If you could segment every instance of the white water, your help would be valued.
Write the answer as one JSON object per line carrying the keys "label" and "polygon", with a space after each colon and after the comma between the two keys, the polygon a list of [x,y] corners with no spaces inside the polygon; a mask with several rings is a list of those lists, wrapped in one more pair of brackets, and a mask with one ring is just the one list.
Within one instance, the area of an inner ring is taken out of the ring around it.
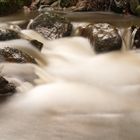
{"label": "white water", "polygon": [[[41,62],[47,62],[40,65],[39,67],[32,64],[2,64],[1,73],[5,76],[12,78],[16,77],[17,79],[21,80],[21,83],[26,81],[29,84],[23,84],[23,87],[19,85],[20,91],[25,91],[22,93],[17,93],[8,100],[1,103],[0,110],[0,135],[2,140],[47,140],[45,139],[54,140],[94,140],[133,140],[139,140],[140,136],[139,132],[140,126],[139,112],[140,100],[139,93],[140,95],[140,56],[138,52],[134,52],[128,50],[96,55],[88,40],[81,37],[73,37],[69,38],[65,38],[52,41],[47,41],[44,43],[44,47],[41,53],[39,51],[35,53],[33,48],[28,44],[22,40],[22,45],[19,45],[19,48],[22,49],[25,44],[26,48],[26,52],[30,49],[29,53]],[[17,49],[17,41],[13,43]]]}

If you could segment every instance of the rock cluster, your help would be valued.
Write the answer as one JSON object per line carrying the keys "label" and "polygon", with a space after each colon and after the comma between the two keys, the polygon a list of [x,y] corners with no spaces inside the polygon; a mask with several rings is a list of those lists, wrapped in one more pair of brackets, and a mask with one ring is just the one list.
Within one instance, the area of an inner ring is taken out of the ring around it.
{"label": "rock cluster", "polygon": [[40,8],[38,7],[41,5],[47,5],[56,9],[69,10],[71,9],[73,11],[112,11],[112,12],[128,14],[140,15],[140,0],[35,0],[32,5],[32,7]]}

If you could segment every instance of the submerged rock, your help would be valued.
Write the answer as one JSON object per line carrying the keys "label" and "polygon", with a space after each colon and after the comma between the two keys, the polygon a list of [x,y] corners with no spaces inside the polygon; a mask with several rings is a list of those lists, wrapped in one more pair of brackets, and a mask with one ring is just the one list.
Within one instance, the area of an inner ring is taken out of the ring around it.
{"label": "submerged rock", "polygon": [[119,34],[117,29],[113,26],[109,24],[105,23],[100,23],[98,24],[90,24],[84,27],[78,27],[76,31],[76,35],[79,35],[84,37],[89,38],[90,42],[93,44],[94,48],[97,53],[107,52],[110,51],[117,50],[121,49],[122,44],[122,40],[120,35]]}
{"label": "submerged rock", "polygon": [[7,62],[22,63],[31,63],[38,64],[36,62],[32,57],[25,53],[20,51],[20,50],[8,47],[5,48],[1,49],[0,50],[0,62]]}
{"label": "submerged rock", "polygon": [[38,16],[38,17],[34,19],[34,20],[29,26],[29,28],[34,30],[36,31],[45,37],[46,39],[51,40],[58,38],[64,37],[66,36],[70,36],[70,35],[72,31],[72,24],[65,18],[56,14],[50,13],[45,13]]}
{"label": "submerged rock", "polygon": [[0,96],[5,96],[13,94],[16,92],[16,88],[14,84],[13,83],[9,83],[4,77],[0,76]]}

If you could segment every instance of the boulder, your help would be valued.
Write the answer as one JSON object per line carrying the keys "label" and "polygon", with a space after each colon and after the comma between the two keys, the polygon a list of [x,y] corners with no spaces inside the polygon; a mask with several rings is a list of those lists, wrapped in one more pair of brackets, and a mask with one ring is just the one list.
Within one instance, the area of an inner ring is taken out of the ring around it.
{"label": "boulder", "polygon": [[64,37],[66,36],[70,36],[70,35],[72,31],[72,24],[65,18],[59,15],[52,13],[42,13],[44,14],[40,14],[38,17],[37,16],[34,20],[29,26],[29,28],[34,30],[38,32],[39,34],[43,35],[46,39],[51,40],[58,38]]}
{"label": "boulder", "polygon": [[90,41],[94,48],[94,49],[97,53],[110,52],[108,51],[120,50],[122,46],[122,40],[120,35],[119,34],[117,29],[113,26],[109,24],[105,23],[100,23],[96,24],[90,24],[84,27],[78,27],[76,31],[76,35],[79,35],[84,37],[89,38]]}

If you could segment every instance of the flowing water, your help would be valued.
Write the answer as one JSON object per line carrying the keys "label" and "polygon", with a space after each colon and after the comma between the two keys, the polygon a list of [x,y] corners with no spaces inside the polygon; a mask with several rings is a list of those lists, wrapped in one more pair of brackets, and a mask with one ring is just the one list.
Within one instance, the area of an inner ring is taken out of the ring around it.
{"label": "flowing water", "polygon": [[[15,94],[6,100],[2,100],[0,108],[0,140],[58,140],[111,140],[139,140],[140,136],[139,132],[140,128],[140,100],[139,96],[140,90],[140,57],[138,52],[115,52],[106,54],[98,55],[95,54],[88,40],[80,37],[66,38],[60,39],[53,41],[47,41],[43,39],[38,35],[32,32],[34,37],[43,41],[44,45],[42,52],[37,51],[25,40],[12,41],[11,46],[19,47],[28,52],[39,60],[39,67],[32,64],[0,64],[1,74],[8,77],[11,81],[16,81],[21,87],[20,91],[24,90],[24,93]],[[86,22],[109,22],[119,27],[127,27],[133,24],[139,25],[139,19],[135,17],[131,17],[119,15],[106,14],[100,13],[100,17],[93,13],[88,12],[86,13],[60,13],[75,22],[83,21]],[[23,14],[23,12],[0,18],[1,23],[6,23],[4,22],[22,24],[34,17],[37,13],[31,13]]]}
{"label": "flowing water", "polygon": [[[98,23],[100,22],[105,23],[105,22],[115,25],[113,26],[122,27],[128,27],[132,25],[136,25],[139,26],[140,24],[140,18],[135,16],[129,15],[125,15],[117,14],[109,12],[76,12],[69,12],[55,11],[55,13],[57,13],[68,18],[70,21],[77,22],[83,22]],[[28,12],[20,11],[16,13],[8,16],[2,17],[0,17],[0,23],[4,23],[6,22],[16,24],[21,24],[25,22],[25,21],[29,21],[29,20],[34,18],[35,17],[40,13],[36,11],[32,12]]]}

